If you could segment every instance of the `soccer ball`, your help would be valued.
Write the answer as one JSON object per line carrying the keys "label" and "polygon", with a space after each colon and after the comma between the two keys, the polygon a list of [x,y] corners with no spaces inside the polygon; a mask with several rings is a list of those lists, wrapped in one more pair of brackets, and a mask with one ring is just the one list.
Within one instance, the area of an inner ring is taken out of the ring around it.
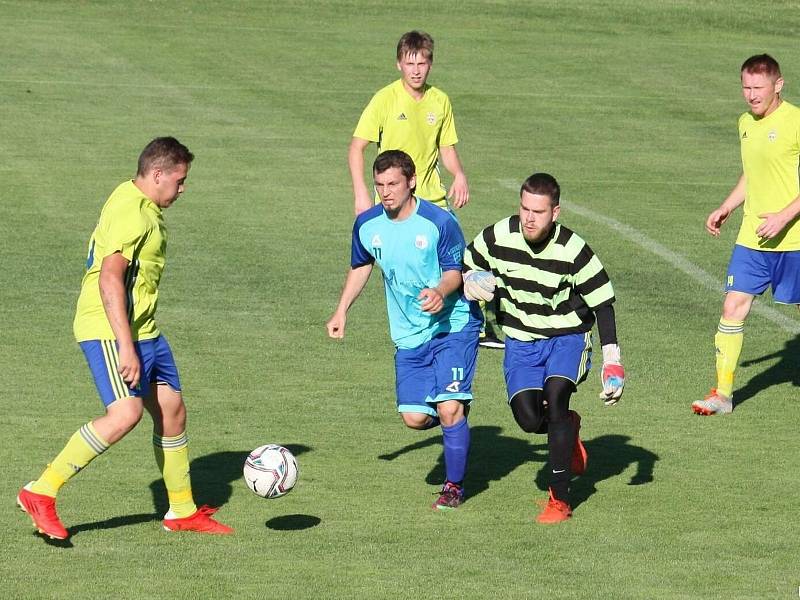
{"label": "soccer ball", "polygon": [[286,494],[294,487],[299,473],[296,459],[288,449],[276,444],[267,444],[254,449],[246,459],[243,470],[244,478],[248,486],[256,495],[266,498],[277,498]]}

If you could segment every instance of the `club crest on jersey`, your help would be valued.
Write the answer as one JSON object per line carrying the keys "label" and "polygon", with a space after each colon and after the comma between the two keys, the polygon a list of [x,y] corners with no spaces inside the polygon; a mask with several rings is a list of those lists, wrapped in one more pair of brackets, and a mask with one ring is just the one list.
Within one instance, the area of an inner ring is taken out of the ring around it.
{"label": "club crest on jersey", "polygon": [[428,247],[428,238],[423,235],[417,235],[415,241],[415,245],[417,249],[423,250]]}
{"label": "club crest on jersey", "polygon": [[427,113],[426,120],[429,125],[434,125],[436,122],[436,114],[432,112],[428,112],[430,113]]}
{"label": "club crest on jersey", "polygon": [[774,142],[777,138],[777,131],[773,130],[770,130],[768,134],[768,138],[770,142]]}

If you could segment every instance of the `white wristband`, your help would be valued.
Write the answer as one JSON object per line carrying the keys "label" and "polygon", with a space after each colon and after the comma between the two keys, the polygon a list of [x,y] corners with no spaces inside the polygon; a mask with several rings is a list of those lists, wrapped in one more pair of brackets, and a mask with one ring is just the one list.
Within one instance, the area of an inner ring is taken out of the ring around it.
{"label": "white wristband", "polygon": [[617,344],[607,344],[602,347],[603,363],[614,363],[621,364],[621,358],[620,349]]}

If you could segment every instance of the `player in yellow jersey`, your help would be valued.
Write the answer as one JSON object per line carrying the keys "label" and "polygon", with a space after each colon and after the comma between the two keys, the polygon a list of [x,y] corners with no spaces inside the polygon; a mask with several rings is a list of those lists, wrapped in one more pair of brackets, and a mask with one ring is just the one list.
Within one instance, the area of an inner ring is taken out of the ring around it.
{"label": "player in yellow jersey", "polygon": [[135,427],[146,409],[153,419],[153,442],[156,461],[162,472],[170,506],[163,522],[164,528],[171,531],[187,530],[219,534],[232,533],[231,529],[210,517],[217,509],[195,506],[190,482],[185,409],[178,372],[170,347],[154,321],[160,279],[164,268],[167,236],[162,211],[172,205],[183,191],[193,155],[183,144],[171,137],[153,139],[140,154],[136,178],[120,184],[105,203],[90,241],[87,262],[74,321],[74,333],[88,363],[106,413],[84,425],[76,432],[39,478],[23,487],[17,499],[20,508],[29,514],[38,530],[51,538],[65,539],[70,535],[58,517],[55,505],[57,493],[66,482]]}
{"label": "player in yellow jersey", "polygon": [[[443,91],[426,83],[433,61],[434,41],[426,32],[411,31],[403,35],[397,45],[397,66],[402,78],[376,92],[363,112],[354,133],[350,146],[348,160],[353,184],[355,213],[359,214],[376,204],[375,194],[370,192],[365,182],[364,169],[364,153],[370,142],[376,142],[379,152],[396,149],[406,152],[416,165],[417,177],[416,196],[448,209],[447,197],[451,199],[454,207],[459,208],[469,202],[469,188],[455,145],[458,141],[450,99]],[[439,167],[440,161],[453,176],[453,182],[447,194],[441,182]]]}
{"label": "player in yellow jersey", "polygon": [[742,346],[744,324],[755,296],[763,293],[770,285],[775,302],[800,305],[800,181],[797,176],[800,163],[800,109],[781,98],[784,83],[778,62],[768,54],[749,57],[740,68],[743,94],[750,111],[741,116],[738,124],[743,170],[738,182],[723,203],[707,217],[706,228],[712,236],[719,236],[721,227],[738,207],[743,205],[743,219],[729,265],[726,280],[726,294],[715,340],[717,384],[705,398],[692,403],[693,412],[702,415],[726,414],[732,412],[734,376]]}
{"label": "player in yellow jersey", "polygon": [[[357,215],[370,208],[378,201],[377,195],[368,188],[364,175],[364,153],[370,143],[375,142],[379,152],[387,150],[402,150],[411,157],[416,167],[417,184],[414,192],[416,197],[429,201],[445,209],[460,208],[467,204],[470,197],[467,179],[455,146],[458,141],[452,107],[448,96],[441,90],[426,83],[433,63],[434,42],[429,33],[410,31],[401,36],[396,49],[396,65],[401,74],[400,78],[377,92],[362,113],[350,143],[348,159],[354,194],[354,210]],[[481,347],[503,348],[503,343],[496,336],[487,318],[481,334]],[[443,185],[440,174],[440,162],[454,178],[448,192]]]}

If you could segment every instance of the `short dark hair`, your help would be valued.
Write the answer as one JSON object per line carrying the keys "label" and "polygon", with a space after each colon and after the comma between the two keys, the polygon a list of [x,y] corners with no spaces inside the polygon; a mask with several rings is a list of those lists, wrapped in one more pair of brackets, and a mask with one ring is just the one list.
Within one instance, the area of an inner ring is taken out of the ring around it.
{"label": "short dark hair", "polygon": [[434,41],[432,37],[427,33],[414,30],[406,33],[401,37],[397,45],[397,60],[401,61],[404,56],[408,54],[421,54],[432,62],[433,61]]}
{"label": "short dark hair", "polygon": [[552,176],[546,173],[535,173],[527,178],[523,183],[520,190],[520,197],[525,192],[538,195],[545,195],[550,198],[552,206],[559,206],[560,198],[560,187],[556,179]]}
{"label": "short dark hair", "polygon": [[379,154],[376,158],[373,164],[373,173],[376,175],[382,173],[391,168],[399,168],[408,181],[415,175],[416,168],[413,161],[408,154],[400,150],[388,150]]}
{"label": "short dark hair", "polygon": [[138,159],[137,175],[141,176],[145,175],[153,169],[158,168],[168,172],[173,170],[177,165],[182,164],[190,165],[194,158],[194,156],[189,149],[173,137],[160,137],[152,140],[142,151]]}
{"label": "short dark hair", "polygon": [[745,72],[753,74],[765,74],[774,80],[782,77],[779,64],[774,58],[767,54],[760,54],[749,57],[741,66],[741,73]]}

